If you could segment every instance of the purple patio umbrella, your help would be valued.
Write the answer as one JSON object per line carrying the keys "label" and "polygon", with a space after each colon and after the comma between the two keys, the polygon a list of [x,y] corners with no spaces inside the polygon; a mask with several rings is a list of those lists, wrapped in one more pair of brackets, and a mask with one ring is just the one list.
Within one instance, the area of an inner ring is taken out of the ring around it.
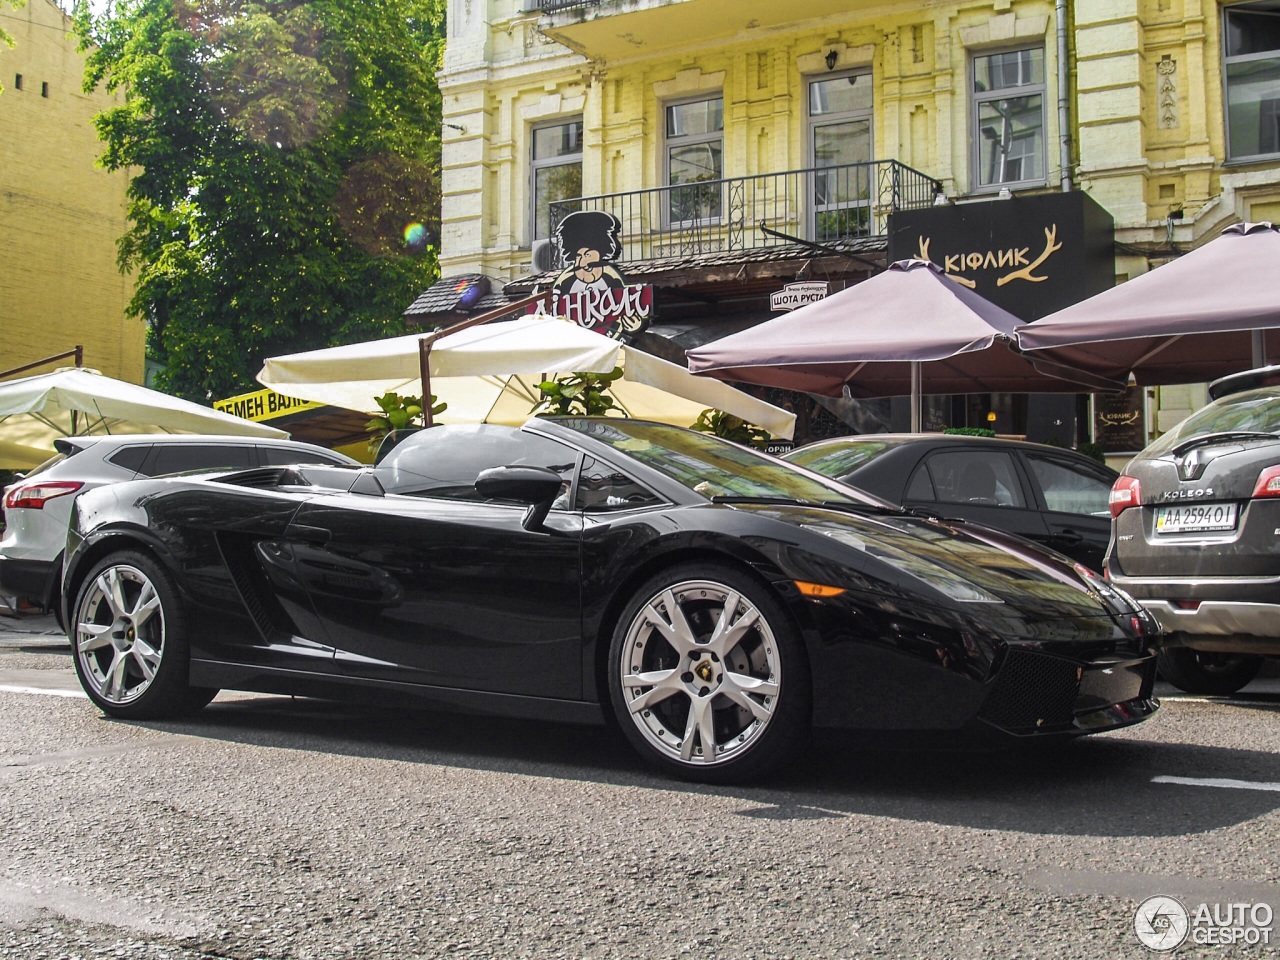
{"label": "purple patio umbrella", "polygon": [[1015,350],[1013,331],[1022,321],[974,292],[947,278],[937,265],[919,259],[892,263],[887,271],[821,300],[743,331],[687,351],[690,371],[722,379],[832,396],[877,397],[903,395],[912,396],[912,431],[920,430],[920,398],[923,393],[1070,392],[1123,389],[1123,382],[1065,366],[1053,354],[1026,359]]}
{"label": "purple patio umbrella", "polygon": [[1031,358],[1048,347],[1062,360],[1124,379],[1131,371],[1139,384],[1152,385],[1207,381],[1249,368],[1280,361],[1280,232],[1269,223],[1245,223],[1226,228],[1222,235],[1190,253],[1095,296],[1016,329],[1019,345]]}

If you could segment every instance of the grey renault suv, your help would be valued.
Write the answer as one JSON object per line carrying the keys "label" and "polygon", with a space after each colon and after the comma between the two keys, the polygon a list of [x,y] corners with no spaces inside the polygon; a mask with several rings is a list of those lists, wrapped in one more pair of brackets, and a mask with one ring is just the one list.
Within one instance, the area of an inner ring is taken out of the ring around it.
{"label": "grey renault suv", "polygon": [[1149,609],[1164,629],[1159,656],[1161,673],[1169,682],[1188,692],[1218,694],[1235,692],[1256,676],[1265,657],[1280,657],[1280,365],[1229,376],[1210,385],[1211,402],[1154,442],[1130,462],[1111,490],[1113,537],[1105,563],[1110,580]]}
{"label": "grey renault suv", "polygon": [[62,438],[54,442],[58,454],[3,491],[4,534],[0,544],[0,594],[24,598],[41,608],[57,610],[62,561],[72,503],[81,493],[108,483],[172,473],[301,463],[356,464],[354,460],[333,450],[298,441],[227,436],[174,435],[117,435]]}

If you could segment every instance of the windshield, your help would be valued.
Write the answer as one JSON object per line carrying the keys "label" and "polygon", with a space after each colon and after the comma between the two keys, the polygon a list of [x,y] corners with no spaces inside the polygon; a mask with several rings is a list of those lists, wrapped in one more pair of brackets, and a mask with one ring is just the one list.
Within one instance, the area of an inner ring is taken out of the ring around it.
{"label": "windshield", "polygon": [[824,442],[800,448],[787,453],[783,459],[832,477],[845,476],[900,443],[882,440],[858,440]]}
{"label": "windshield", "polygon": [[559,423],[607,444],[625,455],[705,497],[741,497],[795,500],[817,503],[882,504],[879,500],[837,484],[824,482],[783,461],[712,436],[678,427],[639,421],[592,419],[558,419]]}
{"label": "windshield", "polygon": [[1273,388],[1262,388],[1230,395],[1215,401],[1188,417],[1148,447],[1147,455],[1154,457],[1166,453],[1181,442],[1194,437],[1225,433],[1280,433],[1280,394]]}

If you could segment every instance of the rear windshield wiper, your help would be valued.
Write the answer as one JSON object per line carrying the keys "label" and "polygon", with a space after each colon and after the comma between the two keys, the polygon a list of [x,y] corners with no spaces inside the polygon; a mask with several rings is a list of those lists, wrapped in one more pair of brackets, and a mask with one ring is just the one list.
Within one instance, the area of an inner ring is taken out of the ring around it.
{"label": "rear windshield wiper", "polygon": [[1197,447],[1235,441],[1275,439],[1279,436],[1275,433],[1262,431],[1226,431],[1194,437],[1174,446],[1171,452],[1177,456]]}

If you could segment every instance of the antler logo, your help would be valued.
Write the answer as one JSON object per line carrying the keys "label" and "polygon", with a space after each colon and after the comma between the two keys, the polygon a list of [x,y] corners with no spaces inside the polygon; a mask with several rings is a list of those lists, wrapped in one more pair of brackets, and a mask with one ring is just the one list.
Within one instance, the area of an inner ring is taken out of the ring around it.
{"label": "antler logo", "polygon": [[[1008,248],[949,255],[939,264],[949,278],[971,289],[976,288],[976,282],[961,273],[985,270],[1015,268],[997,278],[996,285],[1002,287],[1016,279],[1034,283],[1042,282],[1049,277],[1035,273],[1053,254],[1062,248],[1062,242],[1057,240],[1057,224],[1044,229],[1045,246],[1038,256],[1029,261],[1030,247]],[[930,261],[929,250],[931,240],[921,236],[918,240],[918,258]]]}

